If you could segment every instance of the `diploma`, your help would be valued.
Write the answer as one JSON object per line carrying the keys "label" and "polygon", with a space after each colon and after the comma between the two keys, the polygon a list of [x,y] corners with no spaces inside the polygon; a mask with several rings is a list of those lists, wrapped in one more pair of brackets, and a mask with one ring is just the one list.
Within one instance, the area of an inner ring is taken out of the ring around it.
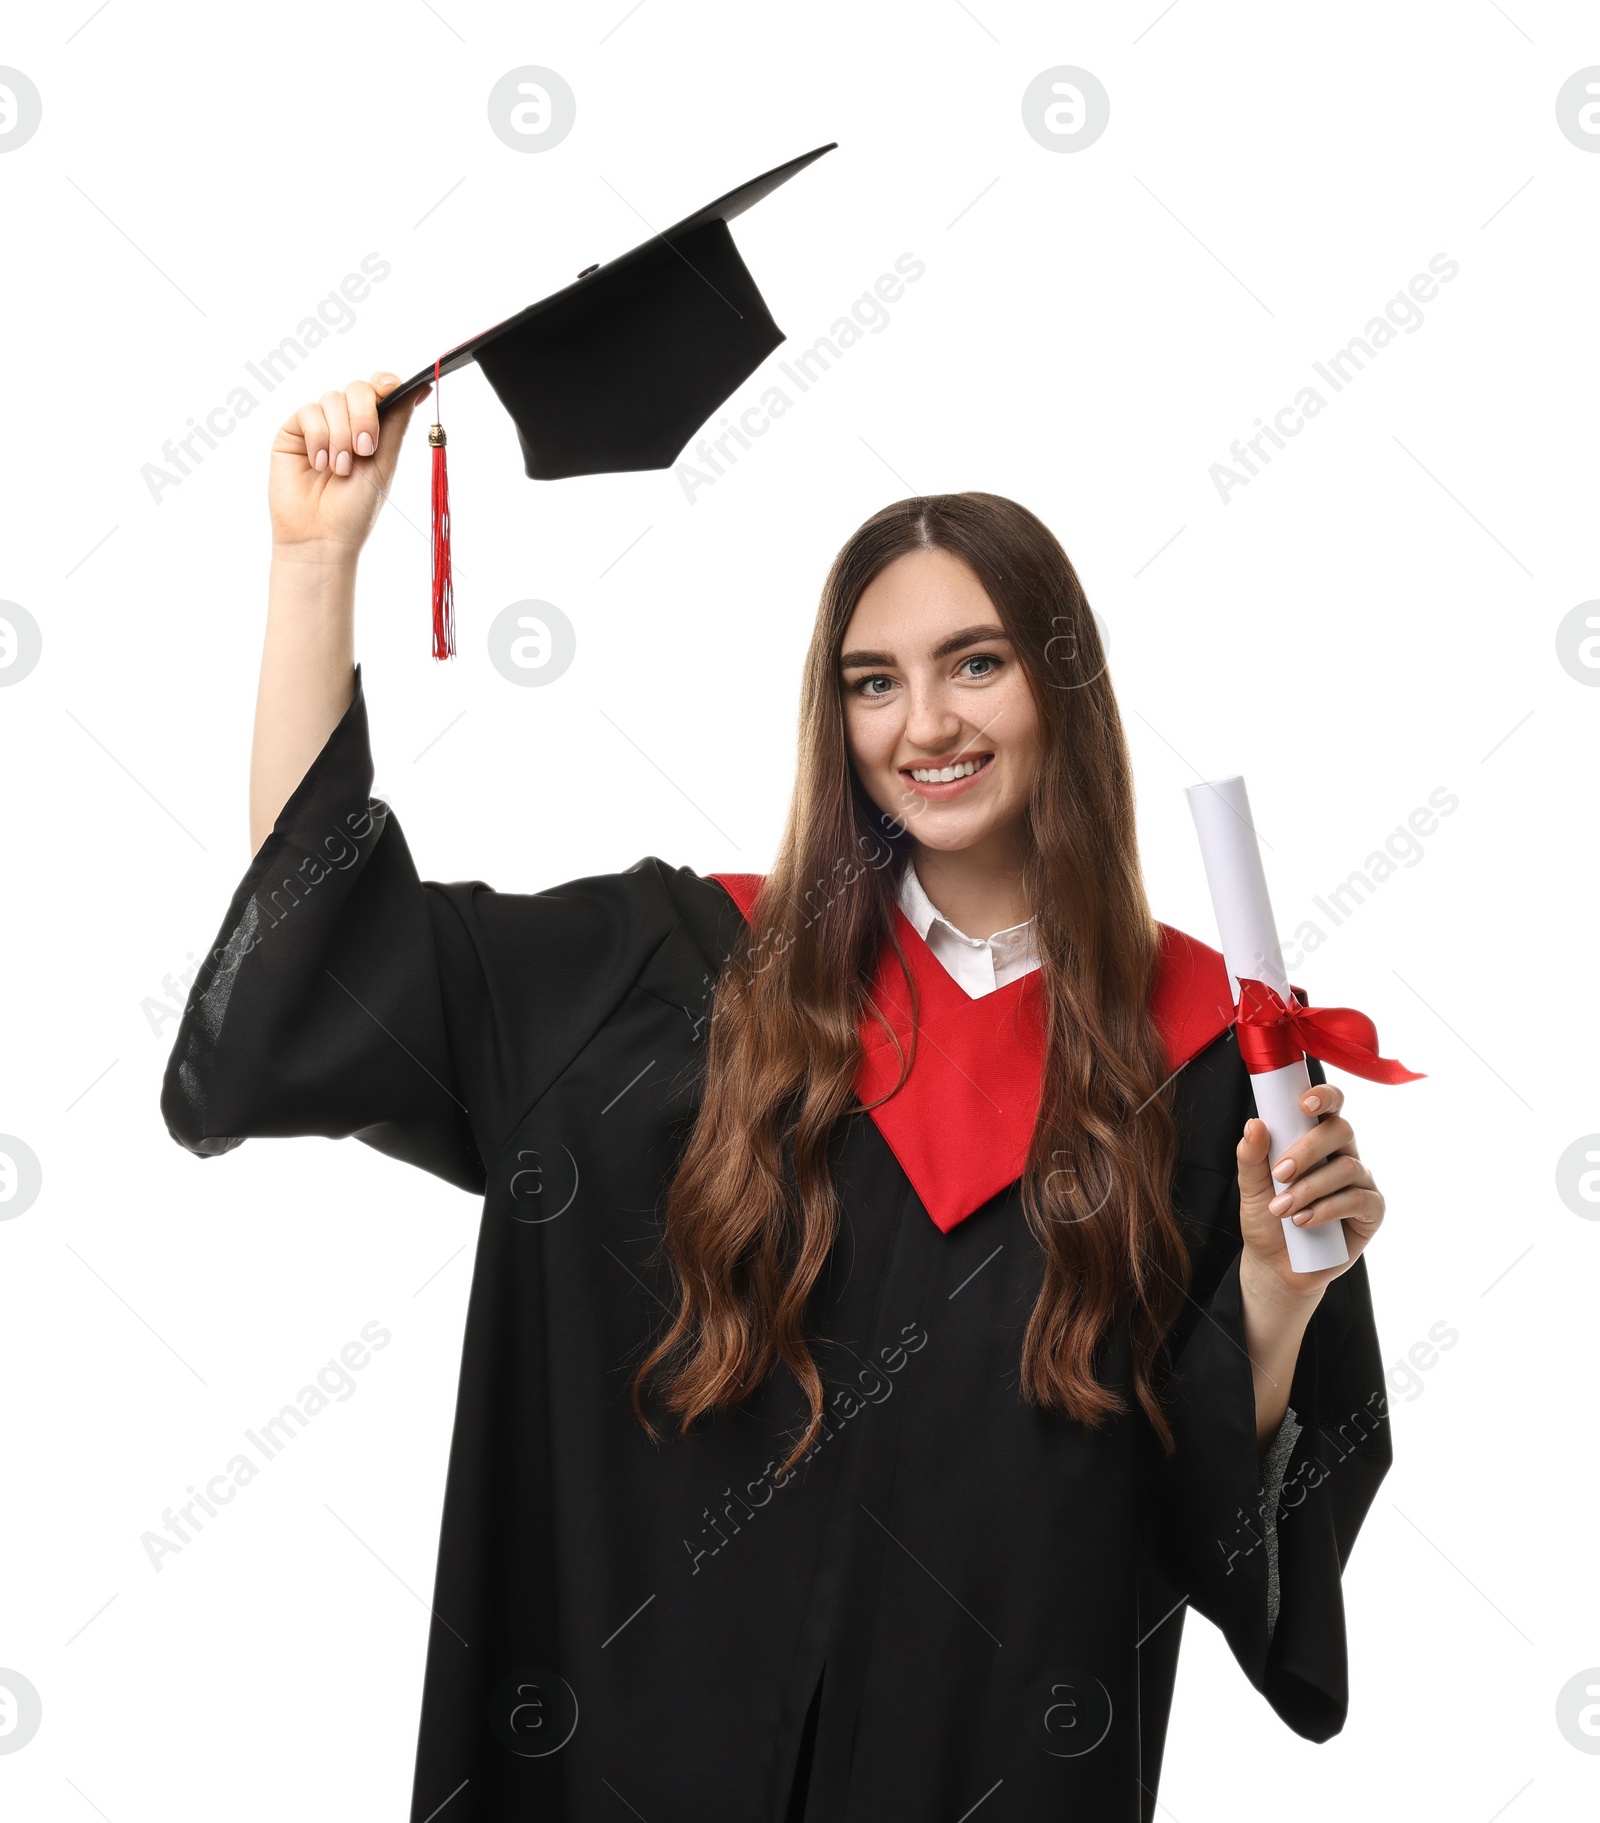
{"label": "diploma", "polygon": [[[1187,787],[1235,1006],[1241,1001],[1241,979],[1262,983],[1284,1002],[1294,1004],[1294,994],[1287,977],[1243,777],[1234,776]],[[1304,1052],[1292,1044],[1293,1056],[1274,1068],[1250,1074],[1258,1114],[1269,1130],[1269,1161],[1282,1157],[1287,1148],[1317,1124],[1317,1117],[1304,1111],[1299,1102],[1311,1085]],[[1345,1263],[1350,1258],[1341,1221],[1304,1229],[1287,1216],[1281,1218],[1290,1264],[1295,1272],[1310,1272]],[[1288,1187],[1273,1176],[1275,1192]]]}

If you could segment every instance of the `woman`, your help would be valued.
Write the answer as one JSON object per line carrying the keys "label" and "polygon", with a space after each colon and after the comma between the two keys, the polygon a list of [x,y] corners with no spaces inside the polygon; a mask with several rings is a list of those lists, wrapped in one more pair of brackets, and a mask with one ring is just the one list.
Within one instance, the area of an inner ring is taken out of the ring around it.
{"label": "woman", "polygon": [[[388,487],[413,399],[378,427],[384,374],[305,407],[279,432],[272,458],[273,565],[251,780],[252,862],[192,995],[164,1085],[163,1113],[180,1144],[208,1156],[256,1134],[352,1135],[485,1197],[445,1500],[411,1818],[906,1819],[1152,1817],[1185,1604],[1216,1622],[1250,1680],[1298,1734],[1325,1740],[1347,1713],[1340,1570],[1391,1457],[1364,1253],[1384,1210],[1334,1088],[1313,1065],[1315,1126],[1275,1168],[1291,1188],[1276,1200],[1216,952],[1150,919],[1137,864],[1129,761],[1092,617],[1066,554],[1031,513],[983,493],[897,503],[849,540],[828,577],[804,677],[798,783],[774,874],[704,878],[657,860],[524,896],[422,881],[373,780],[352,624],[356,558]],[[1281,1212],[1346,1224],[1350,1263],[1304,1277],[1287,1268]]]}

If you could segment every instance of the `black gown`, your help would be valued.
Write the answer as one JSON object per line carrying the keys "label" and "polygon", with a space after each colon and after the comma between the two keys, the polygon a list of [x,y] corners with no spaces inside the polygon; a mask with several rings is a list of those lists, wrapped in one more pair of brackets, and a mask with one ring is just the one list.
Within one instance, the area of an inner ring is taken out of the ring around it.
{"label": "black gown", "polygon": [[359,671],[354,699],[246,873],[191,995],[162,1087],[171,1134],[201,1157],[229,1151],[248,1136],[350,1135],[483,1198],[433,1596],[410,1823],[611,1822],[632,1812],[654,1823],[955,1823],[964,1818],[1150,1820],[1187,1605],[1217,1624],[1248,1679],[1296,1733],[1321,1742],[1344,1726],[1348,1697],[1341,1572],[1390,1458],[1383,1375],[1364,1258],[1329,1286],[1306,1332],[1289,1400],[1301,1423],[1278,1510],[1275,1621],[1270,1624],[1252,1379],[1241,1328],[1236,1140],[1254,1104],[1231,1028],[1179,1073],[1176,1200],[1193,1240],[1193,1292],[1171,1346],[1175,1459],[1166,1460],[1132,1395],[1125,1323],[1099,1363],[1131,1410],[1098,1434],[1018,1398],[1018,1358],[1041,1267],[1014,1185],[943,1234],[868,1115],[841,1120],[831,1142],[843,1226],[807,1321],[828,1390],[826,1434],[795,1473],[775,1473],[807,1414],[794,1382],[780,1369],[746,1406],[653,1446],[630,1413],[629,1378],[674,1295],[657,1255],[659,1201],[697,1109],[709,995],[743,917],[723,886],[657,860],[526,895],[420,881],[397,819],[376,799]]}

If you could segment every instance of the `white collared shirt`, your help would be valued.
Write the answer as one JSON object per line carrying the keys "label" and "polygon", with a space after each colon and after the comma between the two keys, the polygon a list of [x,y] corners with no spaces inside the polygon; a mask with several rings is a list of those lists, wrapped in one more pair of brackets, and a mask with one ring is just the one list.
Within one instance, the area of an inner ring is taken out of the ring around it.
{"label": "white collared shirt", "polygon": [[971,999],[986,995],[1039,967],[1033,918],[983,938],[972,937],[961,931],[933,905],[908,859],[900,884],[898,904],[938,961]]}

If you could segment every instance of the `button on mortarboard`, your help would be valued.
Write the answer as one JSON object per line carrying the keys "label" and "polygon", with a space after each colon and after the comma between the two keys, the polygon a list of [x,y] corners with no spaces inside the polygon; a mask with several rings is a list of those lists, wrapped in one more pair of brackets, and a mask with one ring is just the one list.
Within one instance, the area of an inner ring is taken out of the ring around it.
{"label": "button on mortarboard", "polygon": [[736,246],[727,223],[835,146],[830,143],[751,180],[608,263],[587,266],[569,286],[459,345],[380,401],[379,414],[422,385],[476,361],[515,423],[527,475],[540,479],[670,467],[701,426],[784,339]]}

